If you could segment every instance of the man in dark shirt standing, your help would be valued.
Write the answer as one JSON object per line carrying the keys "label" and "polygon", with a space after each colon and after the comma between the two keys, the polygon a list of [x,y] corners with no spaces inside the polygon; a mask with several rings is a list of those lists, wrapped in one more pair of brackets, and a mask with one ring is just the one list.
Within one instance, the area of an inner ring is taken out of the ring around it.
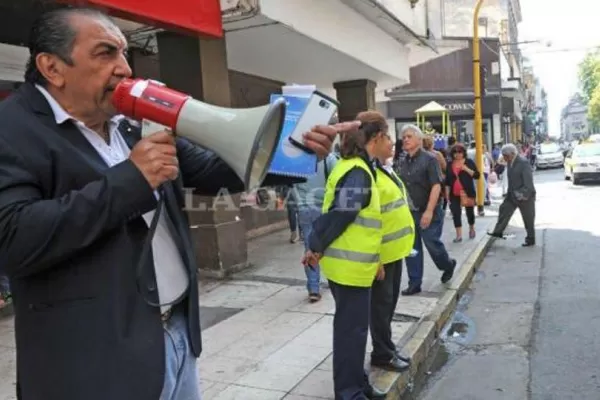
{"label": "man in dark shirt standing", "polygon": [[402,144],[406,156],[399,161],[398,168],[400,176],[407,188],[409,196],[411,209],[415,223],[415,243],[414,248],[418,253],[406,259],[409,282],[408,288],[402,291],[402,295],[413,295],[421,292],[424,262],[423,253],[423,242],[437,268],[443,272],[440,282],[445,283],[452,278],[457,261],[450,257],[441,239],[444,214],[441,206],[442,174],[437,159],[430,153],[422,150],[422,140],[424,135],[418,127],[410,124],[404,126],[401,132]]}

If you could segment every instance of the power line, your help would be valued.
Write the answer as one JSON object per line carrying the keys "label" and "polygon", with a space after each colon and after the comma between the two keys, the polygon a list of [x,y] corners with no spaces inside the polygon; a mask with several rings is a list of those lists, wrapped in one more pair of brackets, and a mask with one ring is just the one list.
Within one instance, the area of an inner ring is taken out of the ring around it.
{"label": "power line", "polygon": [[[574,47],[570,47],[553,49],[553,48],[548,49],[544,50],[537,50],[531,51],[526,48],[524,49],[520,49],[523,54],[527,56],[527,55],[536,54],[557,53],[580,52],[595,50],[600,50],[600,45],[595,45],[597,46],[579,47],[580,48]],[[499,55],[497,51],[493,49],[484,41],[481,43],[491,52],[496,55]]]}
{"label": "power line", "polygon": [[577,47],[566,48],[554,49],[543,50],[533,51],[524,51],[523,53],[526,55],[535,54],[558,53],[578,52],[582,52],[600,49],[600,45],[596,45],[598,46],[581,47],[577,48]]}

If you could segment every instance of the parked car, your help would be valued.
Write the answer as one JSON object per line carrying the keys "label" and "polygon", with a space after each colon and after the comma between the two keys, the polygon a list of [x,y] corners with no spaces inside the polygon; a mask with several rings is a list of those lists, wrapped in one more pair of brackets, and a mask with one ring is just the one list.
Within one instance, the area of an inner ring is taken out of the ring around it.
{"label": "parked car", "polygon": [[565,175],[564,175],[566,180],[572,180],[573,185],[577,185],[586,180],[600,180],[600,143],[583,143],[578,145],[567,153],[564,164]]}
{"label": "parked car", "polygon": [[565,156],[560,146],[556,143],[542,143],[540,146],[539,151],[536,158],[536,167],[540,169],[545,168],[555,168],[562,167],[564,163]]}

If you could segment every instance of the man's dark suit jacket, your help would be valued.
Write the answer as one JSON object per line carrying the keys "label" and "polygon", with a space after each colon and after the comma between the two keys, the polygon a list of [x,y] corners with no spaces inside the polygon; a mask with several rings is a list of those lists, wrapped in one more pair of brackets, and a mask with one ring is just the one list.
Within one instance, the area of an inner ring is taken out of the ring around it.
{"label": "man's dark suit jacket", "polygon": [[[157,207],[153,191],[139,170],[128,160],[110,169],[74,124],[70,120],[58,126],[50,107],[41,93],[31,84],[23,84],[17,92],[0,104],[0,266],[10,277],[14,296],[18,386],[19,398],[25,400],[158,400],[162,389],[165,365],[164,340],[159,308],[147,305],[136,286],[136,266],[148,229],[142,215]],[[181,177],[165,185],[165,209],[174,221],[174,235],[192,283],[185,304],[189,322],[188,330],[194,353],[199,356],[201,349],[196,263],[183,204],[183,187],[196,187],[205,195],[216,194],[222,186],[233,192],[243,191],[243,184],[229,167],[212,153],[178,138],[177,146]],[[154,303],[158,302],[152,257],[150,256],[141,288]],[[132,147],[140,137],[139,130],[123,123],[121,133]]]}
{"label": "man's dark suit jacket", "polygon": [[508,189],[508,193],[509,197],[512,201],[519,202],[532,199],[535,200],[536,194],[536,190],[534,185],[533,176],[531,165],[527,159],[519,155],[517,155],[513,161],[507,167]]}

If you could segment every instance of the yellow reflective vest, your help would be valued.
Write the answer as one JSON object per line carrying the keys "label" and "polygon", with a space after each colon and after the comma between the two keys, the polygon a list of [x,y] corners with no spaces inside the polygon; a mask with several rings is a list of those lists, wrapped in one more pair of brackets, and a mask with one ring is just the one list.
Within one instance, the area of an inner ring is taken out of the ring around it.
{"label": "yellow reflective vest", "polygon": [[323,274],[330,280],[342,285],[358,287],[368,287],[372,286],[377,270],[380,264],[380,251],[382,235],[382,226],[379,194],[375,181],[375,177],[366,162],[360,157],[349,159],[343,159],[339,161],[331,172],[327,181],[322,212],[327,213],[335,198],[337,184],[352,168],[357,167],[364,169],[371,178],[370,203],[360,211],[357,217],[337,239],[333,241],[325,251],[319,263]]}
{"label": "yellow reflective vest", "polygon": [[[399,177],[392,171],[384,171],[378,166],[376,174],[376,184],[379,192],[382,222],[382,243],[380,257],[382,264],[388,264],[406,258],[410,253],[413,247],[415,238],[415,224],[409,206],[405,188]],[[389,173],[395,180],[388,175]]]}

